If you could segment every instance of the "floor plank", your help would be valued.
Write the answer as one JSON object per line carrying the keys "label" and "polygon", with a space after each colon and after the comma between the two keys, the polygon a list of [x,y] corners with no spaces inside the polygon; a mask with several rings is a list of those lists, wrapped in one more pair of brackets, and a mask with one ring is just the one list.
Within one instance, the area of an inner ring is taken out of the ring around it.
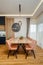
{"label": "floor plank", "polygon": [[20,54],[16,55],[18,56],[17,60],[16,57],[12,55],[8,58],[7,57],[8,52],[7,49],[6,45],[0,45],[0,65],[43,65],[43,49],[42,49],[38,47],[37,46],[35,51],[36,57],[36,59],[34,59],[33,55],[30,55],[26,58],[28,59],[25,59],[25,55],[24,54]]}

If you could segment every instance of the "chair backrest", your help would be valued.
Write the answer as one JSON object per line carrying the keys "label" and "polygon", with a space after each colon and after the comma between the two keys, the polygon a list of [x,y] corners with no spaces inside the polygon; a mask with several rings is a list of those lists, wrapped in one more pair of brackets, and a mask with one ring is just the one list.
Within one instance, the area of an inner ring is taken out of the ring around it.
{"label": "chair backrest", "polygon": [[6,40],[6,45],[7,43],[8,50],[17,50],[18,45],[16,44],[12,44],[11,41],[13,40],[9,39],[11,40]]}
{"label": "chair backrest", "polygon": [[11,44],[10,40],[6,40],[6,44],[9,50],[11,48]]}
{"label": "chair backrest", "polygon": [[31,48],[34,50],[35,50],[37,42],[36,40],[32,40],[32,43],[30,43]]}
{"label": "chair backrest", "polygon": [[29,40],[33,42],[31,43],[30,44],[31,48],[34,49],[35,49],[37,42],[38,41],[31,39],[33,38],[28,37]]}

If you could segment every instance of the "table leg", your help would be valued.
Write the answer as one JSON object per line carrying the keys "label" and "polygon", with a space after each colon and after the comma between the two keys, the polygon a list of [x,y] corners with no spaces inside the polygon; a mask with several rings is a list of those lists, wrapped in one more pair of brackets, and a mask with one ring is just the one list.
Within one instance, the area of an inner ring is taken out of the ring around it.
{"label": "table leg", "polygon": [[19,43],[18,45],[16,53],[17,52],[18,52],[20,45]]}
{"label": "table leg", "polygon": [[18,44],[18,47],[16,52],[18,52],[20,45],[22,47],[26,55],[26,59],[28,55],[28,52],[26,51],[25,44]]}
{"label": "table leg", "polygon": [[27,52],[24,44],[23,43],[22,47],[26,55],[26,59],[28,55],[28,52]]}

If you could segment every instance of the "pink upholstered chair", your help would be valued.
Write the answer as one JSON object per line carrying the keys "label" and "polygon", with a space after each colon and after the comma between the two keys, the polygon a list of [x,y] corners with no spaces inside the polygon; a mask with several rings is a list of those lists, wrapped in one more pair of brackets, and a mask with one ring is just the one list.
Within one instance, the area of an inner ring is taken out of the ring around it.
{"label": "pink upholstered chair", "polygon": [[[16,56],[17,59],[17,49],[18,45],[16,44],[11,44],[11,40],[6,40],[6,43],[9,51],[8,54],[8,58],[9,56],[12,51],[14,51],[14,52]],[[13,55],[14,55],[14,54],[13,53]]]}
{"label": "pink upholstered chair", "polygon": [[[35,59],[35,53],[34,52],[36,45],[37,42],[34,40],[30,39],[32,42],[33,43],[25,44],[25,47],[28,54],[28,51],[31,51],[33,54]],[[27,57],[29,55],[26,55],[26,59]]]}

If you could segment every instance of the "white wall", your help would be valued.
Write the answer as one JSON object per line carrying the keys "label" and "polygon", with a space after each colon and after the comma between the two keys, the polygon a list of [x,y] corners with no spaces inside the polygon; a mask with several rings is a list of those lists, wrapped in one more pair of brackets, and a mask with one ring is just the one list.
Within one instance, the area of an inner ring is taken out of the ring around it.
{"label": "white wall", "polygon": [[38,44],[42,49],[43,47],[43,12],[37,19],[37,38]]}
{"label": "white wall", "polygon": [[15,37],[20,37],[21,36],[26,37],[26,32],[27,28],[26,24],[27,26],[26,19],[27,18],[15,18],[14,21],[14,23],[17,22],[21,21],[22,23],[21,28],[19,32],[15,32]]}
{"label": "white wall", "polygon": [[[14,19],[14,24],[16,22],[22,21],[22,25],[21,28],[19,32],[15,32],[15,37],[20,37],[20,36],[26,37],[27,25],[26,21],[27,21],[26,18],[16,18]],[[36,19],[30,19],[30,28],[29,28],[29,32],[28,35],[30,37],[36,40]],[[32,31],[31,31],[31,26],[32,26]],[[35,28],[34,28],[34,25],[35,25]],[[33,25],[33,26],[32,25]]]}

